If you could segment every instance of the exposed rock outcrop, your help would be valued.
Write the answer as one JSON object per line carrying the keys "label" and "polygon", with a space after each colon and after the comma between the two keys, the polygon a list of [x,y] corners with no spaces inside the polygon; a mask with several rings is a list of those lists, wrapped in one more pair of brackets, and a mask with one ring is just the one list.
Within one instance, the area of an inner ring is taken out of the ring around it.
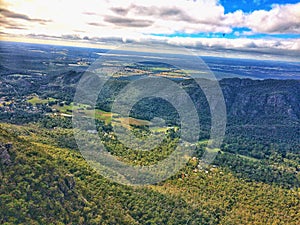
{"label": "exposed rock outcrop", "polygon": [[1,164],[6,165],[11,165],[12,162],[11,157],[9,152],[12,147],[12,144],[10,143],[4,144],[0,143],[0,160]]}

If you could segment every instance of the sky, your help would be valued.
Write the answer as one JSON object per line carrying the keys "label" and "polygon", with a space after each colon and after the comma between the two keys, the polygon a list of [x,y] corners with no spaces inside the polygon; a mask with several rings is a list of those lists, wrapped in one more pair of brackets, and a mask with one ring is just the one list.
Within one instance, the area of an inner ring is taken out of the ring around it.
{"label": "sky", "polygon": [[268,56],[289,56],[300,60],[300,1],[290,0],[169,0],[55,0],[48,1],[42,0],[0,0],[0,39],[5,40],[31,42],[63,44],[83,46],[95,45],[100,46],[116,46],[122,43],[140,43],[155,42],[173,46],[180,46],[200,51],[225,52],[230,52],[237,55],[242,53],[252,55],[262,54]]}

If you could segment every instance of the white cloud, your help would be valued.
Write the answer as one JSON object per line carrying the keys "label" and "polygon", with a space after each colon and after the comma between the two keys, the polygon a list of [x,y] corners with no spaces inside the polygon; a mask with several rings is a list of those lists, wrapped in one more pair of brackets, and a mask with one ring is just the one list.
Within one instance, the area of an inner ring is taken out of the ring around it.
{"label": "white cloud", "polygon": [[245,26],[250,28],[253,32],[266,33],[300,33],[300,3],[295,4],[279,5],[274,5],[270,11],[261,10],[255,11],[250,14],[245,16]]}
{"label": "white cloud", "polygon": [[277,40],[267,39],[255,39],[241,38],[235,39],[213,38],[182,38],[178,37],[176,38],[167,38],[166,41],[171,44],[180,45],[178,46],[195,47],[199,46],[206,47],[212,47],[217,46],[229,49],[249,49],[253,48],[257,50],[258,49],[270,49],[285,50],[289,49],[294,50],[300,50],[300,39],[287,40],[281,39]]}
{"label": "white cloud", "polygon": [[53,21],[46,26],[41,24],[26,23],[29,27],[31,32],[46,32],[57,35],[73,33],[75,30],[95,36],[118,33],[128,34],[128,36],[134,36],[138,33],[163,33],[168,34],[176,32],[194,33],[205,32],[222,32],[227,33],[231,32],[233,27],[247,27],[251,29],[255,32],[270,33],[300,33],[300,4],[274,5],[270,11],[260,10],[247,14],[239,10],[233,13],[224,14],[224,7],[220,5],[218,0],[201,0],[195,1],[189,0],[175,0],[171,1],[153,0],[145,0],[141,1],[135,0],[127,1],[123,0],[87,0],[83,1],[63,0],[52,0],[50,3],[42,0],[35,0],[21,1],[13,0],[6,3],[11,11],[28,15],[33,18],[38,18]]}
{"label": "white cloud", "polygon": [[172,34],[177,32],[192,33],[231,33],[233,28],[242,27],[249,28],[251,33],[265,33],[269,34],[300,33],[300,4],[274,5],[270,11],[260,10],[249,13],[245,13],[240,10],[232,13],[224,14],[224,7],[220,5],[218,0],[175,0],[171,1],[155,0],[87,0],[83,1],[65,0],[53,0],[49,1],[39,0],[6,0],[5,7],[13,12],[27,15],[31,18],[52,21],[45,24],[35,23],[31,21],[22,21],[12,18],[7,18],[12,22],[22,23],[27,29],[23,30],[1,28],[0,31],[20,35],[29,35],[37,37],[45,35],[65,38],[75,37],[79,40],[84,38],[89,41],[120,40],[133,40],[140,41],[153,40],[176,45],[200,47],[208,47],[249,50],[256,49],[291,50],[300,50],[300,44],[299,39],[288,40],[278,39],[251,39],[243,38],[244,32],[238,39],[216,38],[165,38],[152,36],[153,33],[166,34]]}
{"label": "white cloud", "polygon": [[[30,26],[30,32],[48,32],[52,34],[67,34],[76,30],[81,30],[94,35],[101,35],[101,33],[116,32],[115,30],[123,30],[122,32],[133,36],[137,33],[172,33],[176,31],[192,33],[197,32],[230,32],[229,26],[223,26],[220,22],[224,14],[224,8],[214,0],[187,1],[181,0],[168,1],[156,0],[146,0],[140,1],[134,0],[130,1],[88,0],[84,1],[58,0],[52,0],[50,3],[43,0],[20,1],[14,0],[9,2],[9,9],[15,12],[21,12],[35,18],[41,18],[54,21],[46,27],[36,24]],[[98,24],[98,31],[93,27],[88,24]],[[149,26],[142,26],[142,22]]]}

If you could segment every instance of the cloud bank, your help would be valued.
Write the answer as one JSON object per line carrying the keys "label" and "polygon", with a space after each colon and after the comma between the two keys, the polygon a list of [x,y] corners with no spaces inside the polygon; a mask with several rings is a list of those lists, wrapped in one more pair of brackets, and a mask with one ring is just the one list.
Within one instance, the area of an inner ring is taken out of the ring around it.
{"label": "cloud bank", "polygon": [[157,42],[197,49],[224,49],[246,51],[260,51],[272,54],[284,54],[289,51],[296,56],[300,55],[300,34],[300,2],[295,4],[272,5],[270,10],[257,10],[246,13],[241,10],[225,13],[224,6],[217,0],[175,0],[171,1],[155,0],[145,0],[141,1],[135,0],[124,1],[120,0],[89,0],[83,1],[61,0],[53,0],[49,2],[41,0],[19,1],[15,0],[7,1],[1,0],[0,21],[1,27],[0,32],[13,35],[19,35],[23,37],[85,41],[94,43],[134,41],[139,42],[148,41]]}

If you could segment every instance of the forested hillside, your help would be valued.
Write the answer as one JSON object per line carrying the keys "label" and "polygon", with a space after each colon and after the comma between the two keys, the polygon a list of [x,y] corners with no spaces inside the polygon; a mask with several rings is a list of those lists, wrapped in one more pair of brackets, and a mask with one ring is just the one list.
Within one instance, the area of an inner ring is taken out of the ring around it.
{"label": "forested hillside", "polygon": [[[223,92],[227,110],[227,126],[224,140],[213,163],[207,169],[198,166],[209,136],[211,117],[206,97],[193,80],[185,79],[175,80],[191,97],[198,112],[201,125],[200,137],[194,156],[182,170],[169,179],[159,184],[139,187],[124,186],[113,182],[103,177],[90,167],[79,152],[73,133],[72,114],[74,110],[88,117],[92,115],[91,106],[72,102],[77,84],[83,72],[70,71],[36,77],[29,76],[23,77],[4,74],[0,77],[0,101],[1,136],[0,140],[1,178],[1,214],[0,222],[4,224],[297,224],[300,219],[300,174],[300,138],[300,82],[296,80],[255,80],[234,78],[220,80],[220,86]],[[149,133],[149,121],[155,117],[162,117],[166,122],[167,128],[157,128],[157,132],[163,132],[167,137],[154,151],[131,151],[116,139],[112,127],[113,122],[119,124],[124,118],[112,119],[111,105],[117,95],[130,81],[130,77],[110,79],[100,94],[96,106],[95,116],[98,133],[110,153],[126,163],[138,165],[150,165],[167,157],[177,144],[180,127],[180,119],[174,107],[164,100],[157,98],[149,98],[135,104],[131,112],[129,129],[137,136],[142,137]],[[203,80],[204,84],[212,81]]]}
{"label": "forested hillside", "polygon": [[185,168],[168,180],[156,185],[137,187],[125,186],[111,182],[100,175],[89,166],[77,150],[59,147],[64,142],[58,142],[58,138],[67,138],[72,130],[63,128],[47,129],[36,125],[20,126],[0,124],[1,186],[1,205],[0,220],[2,224],[298,224],[300,217],[300,195],[299,188],[286,189],[276,185],[247,180],[238,177],[222,166],[211,166],[205,170],[197,169],[198,157],[191,159]]}

